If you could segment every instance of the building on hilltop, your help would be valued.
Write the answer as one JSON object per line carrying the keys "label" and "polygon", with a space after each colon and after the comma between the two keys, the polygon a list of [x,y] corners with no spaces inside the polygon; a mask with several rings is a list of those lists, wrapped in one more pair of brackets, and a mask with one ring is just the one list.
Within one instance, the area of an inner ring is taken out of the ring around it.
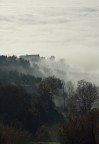
{"label": "building on hilltop", "polygon": [[40,58],[39,54],[35,55],[24,55],[19,57],[21,58],[28,61],[35,61],[36,62],[40,60]]}
{"label": "building on hilltop", "polygon": [[51,61],[55,61],[55,56],[51,56],[50,59]]}

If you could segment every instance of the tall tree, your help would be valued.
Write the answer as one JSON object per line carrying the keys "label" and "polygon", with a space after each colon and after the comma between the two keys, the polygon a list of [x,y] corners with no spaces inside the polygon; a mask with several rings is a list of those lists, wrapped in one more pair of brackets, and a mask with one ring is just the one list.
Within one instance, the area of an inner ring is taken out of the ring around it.
{"label": "tall tree", "polygon": [[95,85],[90,82],[88,82],[84,80],[80,80],[79,82],[78,80],[78,86],[76,92],[76,100],[79,112],[82,114],[83,114],[91,110],[92,105],[95,100],[97,99],[98,95],[98,89]]}

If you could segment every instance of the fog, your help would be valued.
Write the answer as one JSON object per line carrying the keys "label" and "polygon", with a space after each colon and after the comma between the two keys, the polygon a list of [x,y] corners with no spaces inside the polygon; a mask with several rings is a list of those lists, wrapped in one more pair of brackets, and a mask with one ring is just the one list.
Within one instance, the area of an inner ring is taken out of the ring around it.
{"label": "fog", "polygon": [[16,54],[14,55],[29,54],[39,54],[46,57],[50,57],[52,54],[58,58],[65,58],[68,64],[78,67],[82,70],[86,72],[99,73],[99,65],[98,67],[99,59],[99,47],[98,49],[99,43],[99,0],[0,0],[0,54],[11,55]]}
{"label": "fog", "polygon": [[[33,70],[31,74],[36,77],[41,77],[43,79],[50,77],[54,77],[60,79],[64,85],[64,88],[60,89],[59,89],[57,97],[53,97],[53,101],[54,101],[56,106],[59,107],[64,108],[64,99],[63,95],[65,91],[68,96],[66,99],[66,104],[68,100],[68,97],[71,97],[72,95],[76,90],[78,81],[83,80],[90,82],[94,84],[99,87],[99,81],[98,79],[99,75],[97,74],[92,73],[88,72],[88,73],[84,71],[74,67],[73,66],[68,64],[65,59],[56,60],[54,56],[48,58],[40,57],[37,55],[33,55],[32,57],[30,56],[25,56],[24,59],[28,59],[30,62],[30,65]],[[97,108],[99,104],[99,100],[97,99],[94,103],[92,107],[93,108]],[[30,57],[30,60],[29,59]],[[24,71],[23,72],[24,74]]]}
{"label": "fog", "polygon": [[[91,82],[97,85],[98,87],[99,85],[99,79],[98,81],[99,74],[97,73],[93,73],[84,71],[83,69],[79,69],[79,68],[69,64],[67,62],[65,59],[61,59],[57,60],[54,56],[46,58],[45,57],[41,57],[37,55],[33,55],[32,57],[27,55],[23,57],[25,58],[23,59],[29,60],[31,68],[34,70],[30,72],[28,71],[26,72],[30,73],[36,77],[40,77],[44,78],[48,77],[53,76],[62,80],[66,83],[71,80],[76,87],[78,81],[83,79],[84,80]],[[22,74],[23,73],[25,72],[21,70]]]}

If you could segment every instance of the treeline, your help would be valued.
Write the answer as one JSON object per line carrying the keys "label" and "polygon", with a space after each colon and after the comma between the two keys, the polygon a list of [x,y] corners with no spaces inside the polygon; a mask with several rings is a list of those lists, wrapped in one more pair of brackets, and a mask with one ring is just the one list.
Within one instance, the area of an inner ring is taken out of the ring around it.
{"label": "treeline", "polygon": [[[64,120],[62,114],[57,111],[55,105],[49,92],[49,89],[48,91],[42,88],[41,84],[38,89],[38,95],[34,96],[28,94],[23,88],[19,87],[16,86],[18,85],[12,84],[0,84],[0,123],[2,128],[3,126],[3,129],[0,129],[1,137],[1,142],[4,144],[4,142],[2,142],[2,136],[6,144],[11,143],[11,141],[15,141],[14,140],[18,142],[18,139],[22,137],[22,141],[23,139],[22,135],[23,136],[24,134],[26,139],[27,136],[27,139],[31,137],[33,141],[37,141],[39,136],[39,140],[42,139],[39,132],[42,130],[42,126],[51,126],[57,124],[62,124]],[[17,139],[13,139],[13,137],[9,136],[9,141],[10,142],[6,141],[7,131],[8,133],[13,132],[11,131],[15,132],[15,138]],[[46,139],[50,140],[49,134],[47,135],[49,136],[44,139],[48,140]],[[3,130],[5,131],[6,135],[3,135]],[[16,134],[20,133],[19,134],[19,135]]]}
{"label": "treeline", "polygon": [[23,59],[19,58],[15,56],[7,56],[9,57],[5,56],[1,55],[3,56],[0,56],[0,71],[4,71],[2,72],[7,71],[16,71],[21,72],[21,71],[27,74],[28,71],[28,74],[30,70],[31,72],[30,67],[30,63],[27,61]]}
{"label": "treeline", "polygon": [[4,56],[0,56],[0,143],[3,144],[17,144],[15,143],[23,144],[27,143],[31,141],[59,141],[64,144],[98,144],[99,140],[98,138],[99,122],[98,124],[99,118],[99,109],[92,110],[95,101],[99,99],[98,94],[99,88],[92,83],[82,80],[78,81],[77,86],[74,86],[73,82],[69,81],[65,82],[53,76],[47,78],[37,77],[33,76],[33,72],[38,71],[31,67],[29,62],[15,56],[9,57]]}

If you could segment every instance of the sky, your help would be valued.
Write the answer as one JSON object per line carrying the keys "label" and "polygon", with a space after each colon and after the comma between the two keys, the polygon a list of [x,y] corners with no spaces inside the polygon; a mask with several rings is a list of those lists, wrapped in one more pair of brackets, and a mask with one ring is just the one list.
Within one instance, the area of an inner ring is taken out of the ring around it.
{"label": "sky", "polygon": [[99,73],[99,0],[0,0],[0,55],[4,54],[5,55],[13,55],[35,54],[39,54],[42,56],[49,57],[53,55],[58,58],[65,58],[68,63],[81,68],[87,71]]}

